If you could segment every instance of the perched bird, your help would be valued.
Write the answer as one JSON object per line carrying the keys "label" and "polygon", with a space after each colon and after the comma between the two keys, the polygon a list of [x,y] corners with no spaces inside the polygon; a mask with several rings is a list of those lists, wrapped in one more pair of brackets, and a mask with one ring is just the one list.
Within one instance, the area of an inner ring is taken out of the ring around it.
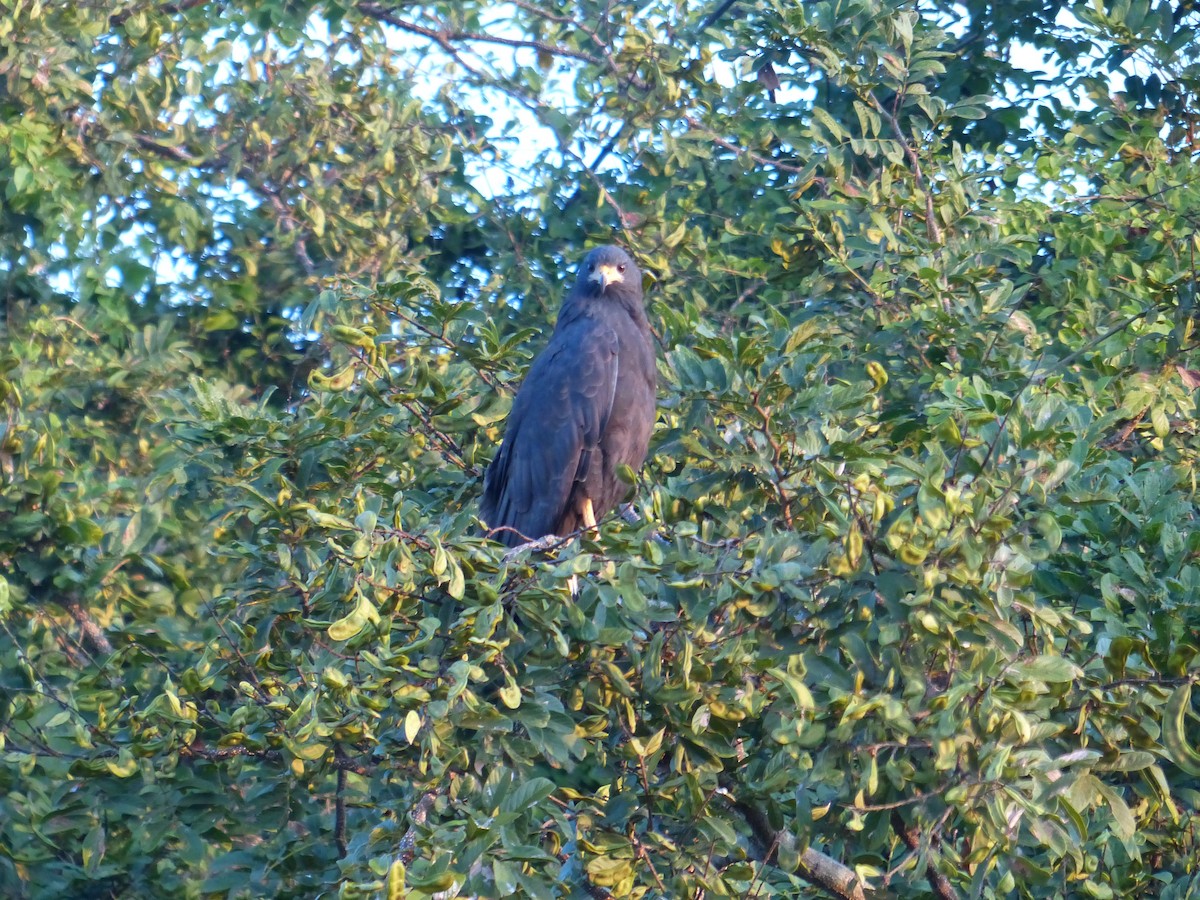
{"label": "perched bird", "polygon": [[516,397],[507,422],[503,444],[486,472],[480,514],[493,537],[511,546],[592,526],[625,497],[630,488],[616,474],[622,464],[638,469],[645,457],[655,416],[656,368],[653,339],[644,310],[641,274],[632,258],[619,247],[603,246],[590,251],[582,262],[574,286],[564,300],[550,344],[534,361]]}

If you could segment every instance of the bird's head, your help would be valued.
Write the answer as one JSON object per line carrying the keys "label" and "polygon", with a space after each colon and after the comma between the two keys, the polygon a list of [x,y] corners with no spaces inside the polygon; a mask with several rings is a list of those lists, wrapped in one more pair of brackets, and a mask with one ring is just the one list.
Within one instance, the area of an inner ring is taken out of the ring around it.
{"label": "bird's head", "polygon": [[589,252],[581,263],[578,279],[578,290],[585,295],[597,295],[617,293],[641,296],[642,278],[640,271],[631,256],[621,248],[612,245],[598,247]]}

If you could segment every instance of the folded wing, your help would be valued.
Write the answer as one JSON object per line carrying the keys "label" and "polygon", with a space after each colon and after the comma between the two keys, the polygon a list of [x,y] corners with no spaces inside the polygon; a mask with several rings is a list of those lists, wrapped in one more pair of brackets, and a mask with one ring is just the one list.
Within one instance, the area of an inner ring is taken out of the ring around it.
{"label": "folded wing", "polygon": [[599,465],[599,446],[611,415],[618,374],[618,339],[612,329],[592,318],[582,317],[560,325],[546,350],[535,360],[514,402],[502,446],[486,473],[481,515],[495,538],[511,546],[560,532],[564,520],[574,517],[569,509],[574,485],[585,482],[592,467]]}

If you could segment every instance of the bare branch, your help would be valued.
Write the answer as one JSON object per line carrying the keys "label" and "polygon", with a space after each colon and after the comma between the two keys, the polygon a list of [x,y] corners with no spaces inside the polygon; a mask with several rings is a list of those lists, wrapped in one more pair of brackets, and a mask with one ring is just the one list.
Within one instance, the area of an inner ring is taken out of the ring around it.
{"label": "bare branch", "polygon": [[134,135],[134,141],[142,148],[150,151],[160,156],[177,161],[189,166],[195,166],[198,162],[194,157],[182,148],[164,145],[145,135]]}
{"label": "bare branch", "polygon": [[[171,15],[186,11],[202,5],[209,0],[180,0],[180,2],[167,3],[157,8],[154,12],[159,15]],[[110,26],[121,26],[130,18],[143,10],[133,7],[110,16],[109,21]]]}
{"label": "bare branch", "polygon": [[705,18],[700,24],[697,29],[697,34],[702,34],[708,28],[715,24],[738,0],[724,0],[724,2]]}
{"label": "bare branch", "polygon": [[877,112],[887,119],[913,170],[914,181],[918,189],[922,191],[925,197],[927,233],[932,244],[940,245],[943,239],[940,227],[937,222],[932,193],[924,178],[919,158],[914,149],[906,138],[902,127],[896,116],[881,103],[874,93],[869,93],[870,99]]}
{"label": "bare branch", "polygon": [[[689,127],[701,133],[714,144],[741,156],[746,156],[755,163],[793,174],[809,174],[811,181],[828,193],[828,183],[825,178],[811,174],[809,170],[804,167],[761,155],[727,140],[705,128],[703,124],[693,117],[689,116],[685,118]],[[840,192],[850,197],[860,197],[862,192],[848,183],[842,183],[839,187]]]}
{"label": "bare branch", "polygon": [[[347,777],[345,768],[338,767],[336,777],[335,808],[335,821],[334,834],[337,851],[338,859],[344,859],[347,854],[347,823],[345,794]],[[339,745],[335,750],[335,761],[339,763],[344,762],[345,758]]]}
{"label": "bare branch", "polygon": [[[284,759],[283,754],[275,750],[256,750],[241,746],[209,748],[199,742],[183,746],[179,750],[181,756],[186,758],[201,759],[211,762],[221,762],[240,757],[250,758],[275,763],[282,763]],[[351,772],[363,776],[368,776],[374,771],[372,767],[359,763],[342,755],[328,762],[335,770]]]}
{"label": "bare branch", "polygon": [[[803,878],[846,900],[867,900],[861,880],[853,870],[829,856],[809,847],[801,854],[799,873]],[[764,812],[746,802],[730,798],[735,809],[743,816],[758,842],[768,849],[762,862],[769,862],[782,842],[792,842],[792,835],[777,832],[771,827]]]}
{"label": "bare branch", "polygon": [[685,120],[692,129],[704,132],[710,141],[716,145],[740,155],[745,155],[755,162],[787,172],[797,174],[802,174],[806,170],[802,167],[759,155],[750,150],[739,146],[707,130],[698,120],[689,116]]}
{"label": "bare branch", "polygon": [[571,17],[557,14],[541,8],[527,0],[508,0],[515,6],[546,20],[566,25],[585,34],[608,56],[608,46],[595,30],[589,27],[583,22]]}
{"label": "bare branch", "polygon": [[737,307],[757,293],[760,289],[768,284],[767,279],[755,279],[743,290],[731,305],[729,311],[732,313]]}
{"label": "bare branch", "polygon": [[68,612],[80,627],[81,633],[86,643],[95,652],[106,655],[111,655],[115,650],[104,632],[89,612],[77,601],[70,601],[65,606]]}
{"label": "bare branch", "polygon": [[[522,49],[531,49],[554,57],[575,59],[609,70],[614,76],[621,78],[626,77],[607,50],[600,56],[538,40],[511,38],[480,32],[453,30],[446,27],[434,29],[404,19],[377,3],[364,1],[356,5],[360,12],[367,16],[406,32],[428,38],[450,53],[454,42],[471,42],[492,44]],[[641,79],[631,78],[629,82],[643,90],[646,85]]]}
{"label": "bare branch", "polygon": [[[591,163],[586,166],[586,174],[602,188],[597,178],[598,167],[614,150],[628,122],[623,122],[599,151]],[[562,207],[563,212],[568,210],[582,194],[583,186],[582,181],[577,187],[575,191]]]}
{"label": "bare branch", "polygon": [[[958,894],[946,876],[937,870],[933,856],[933,837],[928,847],[930,858],[926,867],[926,876],[935,896],[941,900],[958,900]],[[914,852],[919,852],[922,844],[920,832],[915,826],[911,827],[907,826],[899,812],[892,812],[891,823],[894,829],[908,848]]]}
{"label": "bare branch", "polygon": [[[314,274],[316,267],[308,251],[306,235],[300,226],[292,209],[284,200],[279,191],[267,186],[250,167],[242,167],[236,172],[237,176],[266,196],[284,230],[295,238],[294,252],[301,267],[308,276]],[[198,166],[203,162],[183,148],[166,145],[146,135],[137,134],[132,138],[139,147],[161,157],[192,167]],[[214,161],[222,165],[227,161],[221,156]]]}

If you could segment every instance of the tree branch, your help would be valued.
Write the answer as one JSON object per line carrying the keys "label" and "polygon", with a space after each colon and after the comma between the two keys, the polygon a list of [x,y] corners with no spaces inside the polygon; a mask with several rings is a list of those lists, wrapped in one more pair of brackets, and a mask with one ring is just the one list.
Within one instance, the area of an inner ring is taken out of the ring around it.
{"label": "tree branch", "polygon": [[[599,151],[591,163],[587,166],[586,171],[594,180],[599,166],[615,148],[628,122],[623,122]],[[579,198],[584,190],[582,180],[574,192],[564,204],[561,211],[565,213]]]}
{"label": "tree branch", "polygon": [[[934,859],[933,837],[928,847],[929,857],[926,867],[926,877],[935,896],[941,900],[958,900],[958,894],[944,874],[937,870]],[[891,823],[893,828],[908,848],[914,852],[919,852],[921,848],[921,836],[919,831],[915,826],[911,827],[907,826],[899,812],[894,811],[891,816]]]}
{"label": "tree branch", "polygon": [[[308,251],[306,234],[297,221],[293,211],[283,198],[278,190],[268,187],[250,167],[243,167],[236,172],[237,176],[266,196],[271,206],[276,212],[281,228],[295,239],[294,251],[298,262],[306,275],[314,275],[316,267]],[[137,134],[132,138],[139,147],[161,157],[192,167],[198,167],[202,161],[183,148],[163,144],[147,135]],[[220,166],[228,161],[222,156],[212,160]]]}
{"label": "tree branch", "polygon": [[[166,3],[153,11],[158,15],[172,15],[189,10],[204,4],[209,0],[180,0],[180,2]],[[110,16],[109,21],[110,26],[121,26],[131,17],[143,11],[137,8],[129,8]]]}
{"label": "tree branch", "polygon": [[940,227],[937,222],[933,202],[932,191],[925,181],[918,156],[913,148],[907,140],[897,117],[880,102],[872,91],[869,95],[874,107],[889,123],[897,140],[901,145],[912,167],[915,185],[923,192],[925,199],[927,232],[930,242],[936,245],[942,245],[942,236]]}
{"label": "tree branch", "polygon": [[[623,74],[613,59],[607,53],[602,57],[582,51],[555,45],[539,40],[511,38],[480,32],[452,30],[446,27],[434,29],[404,19],[377,3],[364,1],[357,4],[358,11],[369,17],[411,34],[421,36],[433,41],[449,52],[455,41],[485,43],[524,49],[530,49],[552,56],[579,60],[609,70],[614,76],[621,78]],[[645,89],[645,82],[640,79],[631,79],[631,83],[640,89]]]}
{"label": "tree branch", "polygon": [[[588,36],[607,58],[609,57],[609,47],[596,31],[577,19],[548,11],[527,0],[509,0],[513,5],[541,18],[560,24],[566,25]],[[610,65],[614,64],[609,59]]]}
{"label": "tree branch", "polygon": [[[335,810],[335,821],[334,834],[337,851],[338,859],[344,859],[347,854],[347,823],[345,794],[347,777],[345,768],[339,766],[336,775]],[[335,749],[335,761],[339,763],[345,762],[340,746]]]}
{"label": "tree branch", "polygon": [[146,135],[138,134],[133,137],[138,146],[165,158],[174,160],[189,166],[197,166],[197,160],[183,148],[164,145]]}
{"label": "tree branch", "polygon": [[704,132],[707,138],[716,145],[740,155],[745,155],[755,162],[787,172],[797,174],[803,173],[805,169],[799,166],[783,162],[757,154],[752,151],[726,140],[704,128],[700,122],[689,115],[685,120],[689,127],[695,130]]}
{"label": "tree branch", "polygon": [[[801,854],[799,873],[804,879],[846,900],[867,900],[861,880],[854,871],[830,857],[810,847]],[[771,827],[764,812],[746,802],[730,798],[733,806],[744,818],[758,842],[768,849],[762,861],[768,863],[781,842],[794,840],[791,835],[777,832]]]}
{"label": "tree branch", "polygon": [[[199,759],[211,762],[221,762],[240,757],[245,757],[270,762],[283,762],[284,758],[281,752],[274,750],[256,750],[242,746],[211,748],[205,746],[200,742],[179,747],[180,757]],[[373,767],[359,763],[345,756],[336,756],[328,762],[335,770],[351,772],[361,776],[369,776],[373,771]]]}
{"label": "tree branch", "polygon": [[64,605],[68,612],[80,627],[81,635],[94,652],[105,655],[111,655],[114,651],[111,643],[89,611],[84,608],[79,601],[73,600]]}
{"label": "tree branch", "polygon": [[724,2],[705,18],[700,24],[697,29],[697,34],[703,34],[703,32],[717,22],[738,0],[724,0]]}
{"label": "tree branch", "polygon": [[[702,123],[689,115],[685,120],[689,127],[701,133],[714,144],[741,156],[746,156],[755,163],[793,174],[806,174],[810,171],[804,167],[763,156],[723,138],[704,127]],[[861,197],[861,192],[847,182],[839,185],[840,192],[850,197]],[[811,181],[828,194],[828,183],[825,178],[810,174]]]}

